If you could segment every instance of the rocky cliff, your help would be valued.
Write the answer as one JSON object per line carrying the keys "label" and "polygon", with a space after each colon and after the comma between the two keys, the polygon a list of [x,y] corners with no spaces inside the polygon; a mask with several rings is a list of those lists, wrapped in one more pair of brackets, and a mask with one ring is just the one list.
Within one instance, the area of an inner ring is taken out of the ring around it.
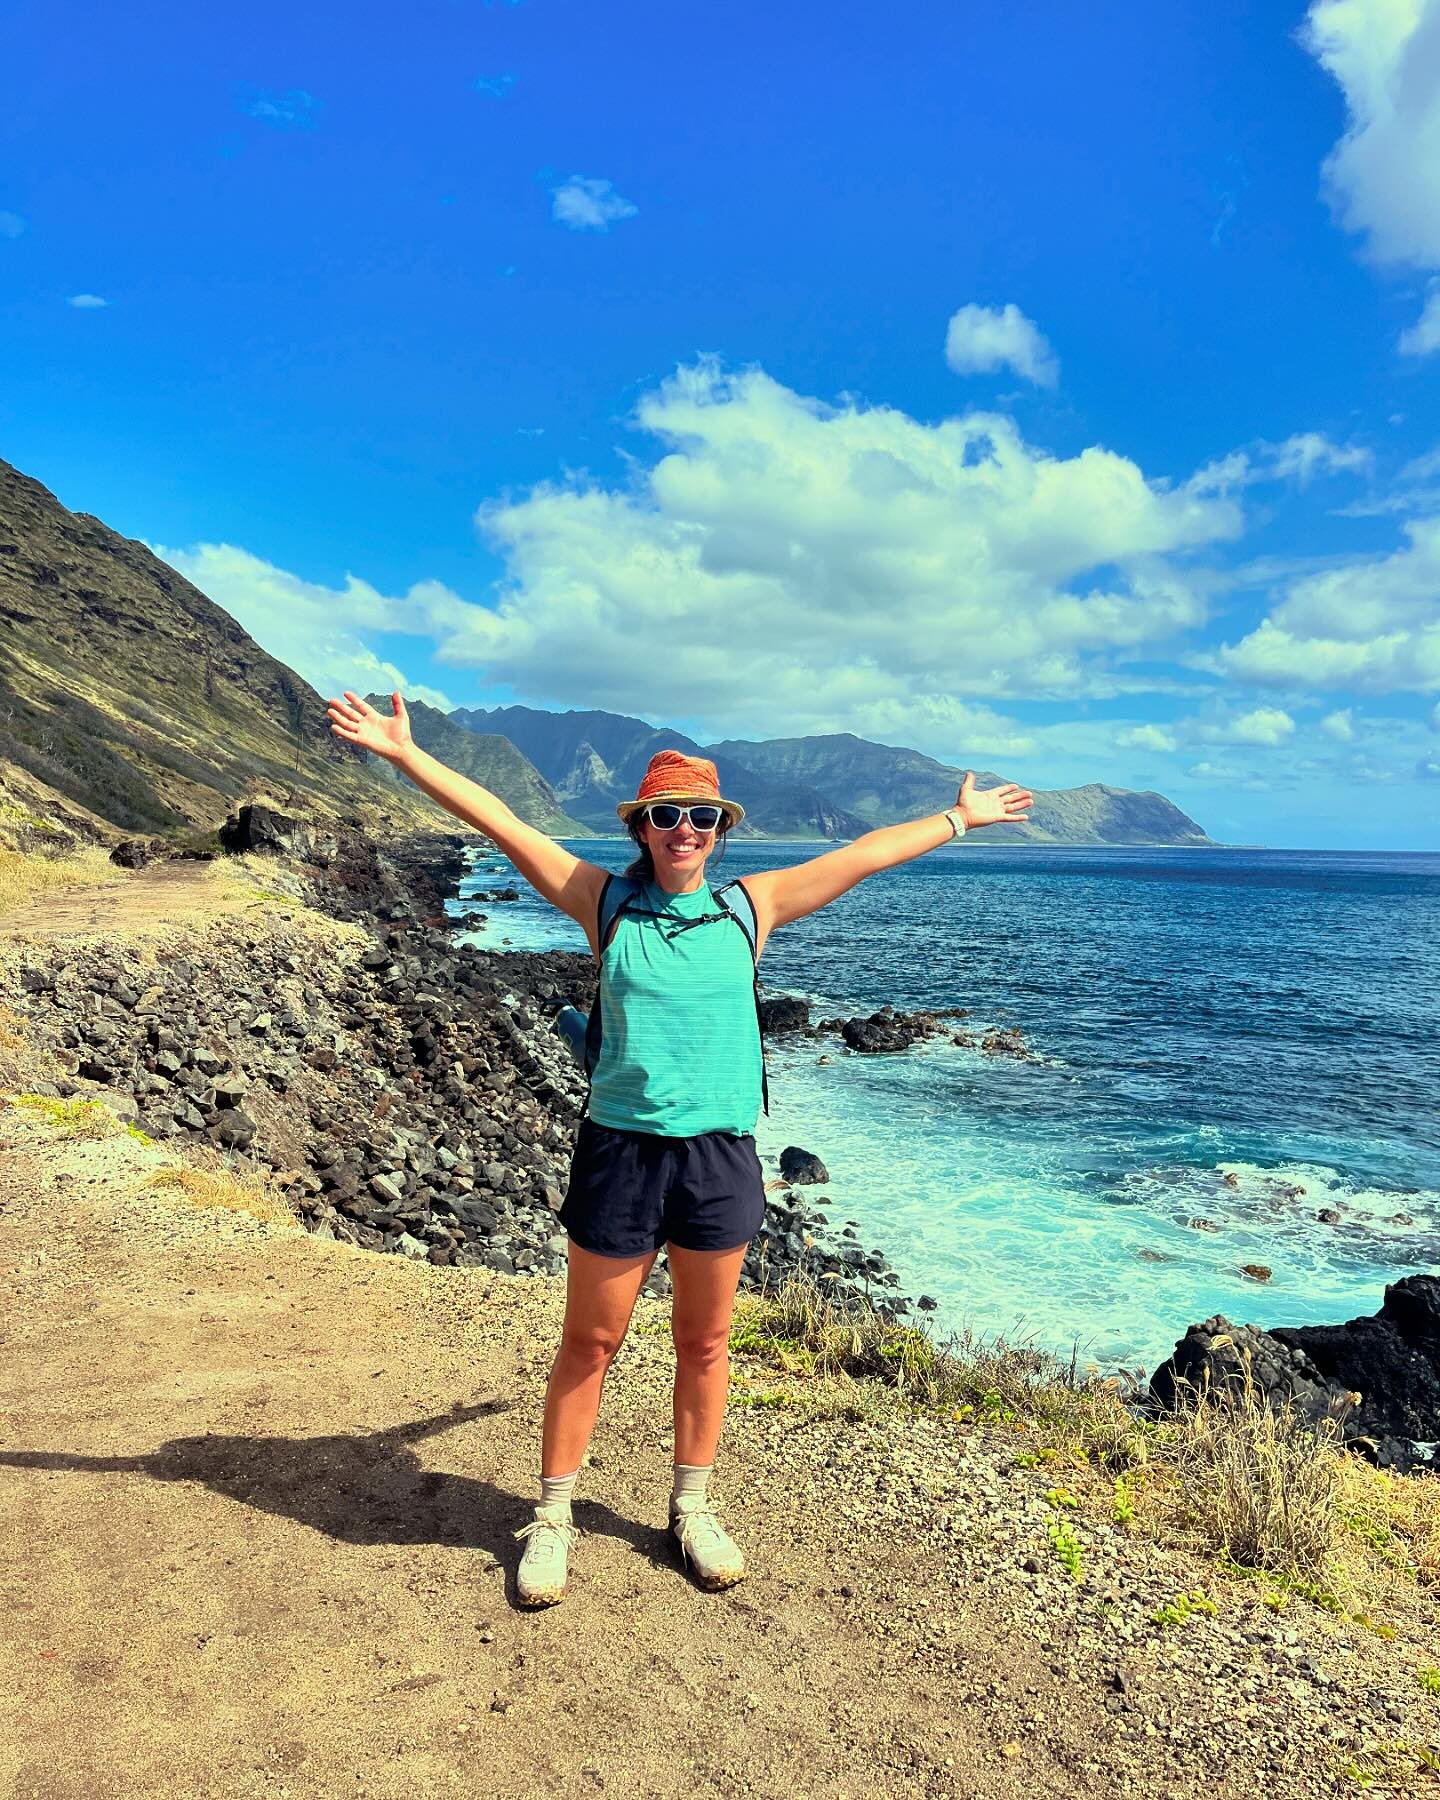
{"label": "rocky cliff", "polygon": [[435,826],[434,806],[414,790],[398,788],[329,730],[324,701],[300,676],[266,653],[233,618],[138,542],[126,539],[89,515],[70,512],[42,485],[0,461],[0,779],[21,805],[51,828],[101,840],[135,832],[182,838],[191,828],[213,829],[245,794],[265,789],[324,818],[357,815],[372,829],[387,832]]}

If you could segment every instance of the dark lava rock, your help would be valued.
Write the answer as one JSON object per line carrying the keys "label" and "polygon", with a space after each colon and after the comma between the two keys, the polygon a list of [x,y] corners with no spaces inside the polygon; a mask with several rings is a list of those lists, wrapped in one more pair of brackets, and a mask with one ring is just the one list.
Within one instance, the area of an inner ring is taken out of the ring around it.
{"label": "dark lava rock", "polygon": [[762,1031],[768,1036],[805,1029],[810,1025],[810,1004],[803,999],[787,996],[778,996],[761,1000],[759,1012]]}
{"label": "dark lava rock", "polygon": [[841,1031],[844,1041],[854,1051],[869,1054],[898,1052],[908,1049],[914,1037],[897,1018],[878,1013],[868,1018],[853,1018],[845,1021]]}
{"label": "dark lava rock", "polygon": [[243,806],[220,827],[217,835],[223,849],[230,853],[267,852],[292,856],[305,863],[325,865],[334,860],[339,846],[334,834],[317,830],[263,805],[251,803]]}
{"label": "dark lava rock", "polygon": [[783,1179],[801,1185],[826,1184],[830,1179],[828,1171],[819,1157],[799,1147],[790,1146],[783,1149],[780,1156],[780,1171]]}
{"label": "dark lava rock", "polygon": [[109,861],[120,867],[132,869],[143,868],[156,854],[163,854],[163,845],[159,849],[144,840],[130,839],[117,844],[110,853]]}
{"label": "dark lava rock", "polygon": [[237,1108],[222,1112],[213,1128],[214,1134],[222,1144],[235,1149],[246,1149],[254,1140],[257,1129],[255,1121],[241,1109]]}
{"label": "dark lava rock", "polygon": [[1185,1395],[1182,1381],[1198,1387],[1208,1377],[1212,1385],[1243,1380],[1244,1360],[1248,1360],[1251,1378],[1276,1406],[1289,1399],[1310,1420],[1338,1419],[1347,1442],[1382,1466],[1405,1470],[1425,1462],[1416,1446],[1440,1440],[1440,1277],[1414,1274],[1388,1286],[1379,1313],[1331,1326],[1280,1327],[1270,1331],[1233,1324],[1219,1314],[1189,1329],[1168,1361],[1156,1370],[1149,1387],[1152,1397],[1166,1407]]}

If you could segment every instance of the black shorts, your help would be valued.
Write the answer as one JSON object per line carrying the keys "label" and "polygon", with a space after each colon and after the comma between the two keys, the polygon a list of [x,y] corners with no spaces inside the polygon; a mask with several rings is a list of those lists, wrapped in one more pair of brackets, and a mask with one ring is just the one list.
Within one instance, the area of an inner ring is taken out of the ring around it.
{"label": "black shorts", "polygon": [[758,1234],[766,1212],[763,1179],[753,1137],[717,1131],[681,1138],[608,1128],[588,1118],[582,1119],[572,1160],[568,1193],[558,1216],[571,1239],[583,1249],[602,1255],[628,1257],[651,1253],[668,1244],[699,1251],[727,1250],[748,1242]]}

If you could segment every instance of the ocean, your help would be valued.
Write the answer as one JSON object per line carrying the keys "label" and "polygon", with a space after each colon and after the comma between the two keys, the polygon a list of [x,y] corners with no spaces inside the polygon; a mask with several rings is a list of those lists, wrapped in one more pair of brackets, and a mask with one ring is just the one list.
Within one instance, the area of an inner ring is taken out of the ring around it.
{"label": "ocean", "polygon": [[[757,1124],[757,1146],[768,1169],[788,1143],[817,1152],[828,1167],[825,1211],[889,1257],[909,1294],[935,1297],[934,1327],[1030,1341],[1105,1369],[1153,1370],[1188,1324],[1217,1312],[1262,1326],[1337,1321],[1376,1310],[1387,1281],[1440,1266],[1440,855],[1253,850],[1001,848],[970,841],[872,877],[824,910],[773,933],[760,967],[767,989],[809,997],[813,1017],[896,1008],[969,1007],[967,1026],[1019,1025],[1038,1061],[1017,1062],[934,1041],[895,1055],[853,1055],[836,1040],[770,1040],[771,1113]],[[584,950],[583,935],[491,853],[460,892],[516,881],[522,899],[491,906],[478,945]],[[806,860],[819,845],[731,843],[710,880]],[[578,840],[570,848],[609,869],[629,862],[628,840]],[[1267,1282],[1243,1273],[1246,1264],[1270,1269]]]}

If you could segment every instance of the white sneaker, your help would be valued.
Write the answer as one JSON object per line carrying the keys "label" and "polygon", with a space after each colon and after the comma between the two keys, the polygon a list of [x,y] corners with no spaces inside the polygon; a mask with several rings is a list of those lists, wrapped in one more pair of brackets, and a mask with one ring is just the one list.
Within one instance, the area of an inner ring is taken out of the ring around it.
{"label": "white sneaker", "polygon": [[534,1520],[514,1533],[515,1537],[526,1542],[517,1577],[517,1592],[520,1603],[527,1606],[543,1606],[553,1604],[563,1598],[567,1576],[568,1554],[580,1535],[579,1529],[572,1524],[569,1505],[561,1504],[536,1506]]}
{"label": "white sneaker", "polygon": [[744,1580],[746,1571],[743,1553],[720,1525],[714,1499],[699,1497],[683,1497],[671,1501],[671,1528],[678,1540],[685,1560],[692,1566],[699,1584],[709,1592],[725,1588]]}

